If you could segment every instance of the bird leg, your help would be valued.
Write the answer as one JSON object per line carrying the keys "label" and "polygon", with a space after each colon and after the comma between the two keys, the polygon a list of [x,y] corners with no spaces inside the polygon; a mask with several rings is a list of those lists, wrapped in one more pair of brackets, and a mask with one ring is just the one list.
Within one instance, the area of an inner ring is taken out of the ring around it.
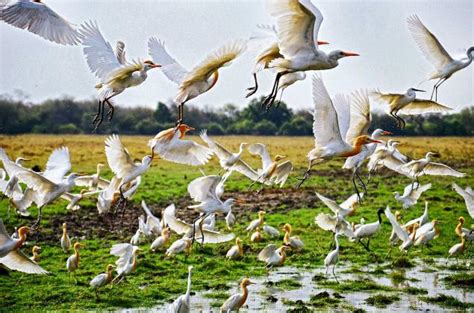
{"label": "bird leg", "polygon": [[311,173],[313,164],[312,165],[312,161],[310,159],[308,167],[303,176],[300,180],[299,178],[300,182],[297,185],[297,189],[301,187],[301,186],[309,177]]}
{"label": "bird leg", "polygon": [[41,205],[38,209],[38,215],[37,219],[33,225],[30,227],[33,229],[35,229],[39,224],[41,220],[42,216],[42,207]]}
{"label": "bird leg", "polygon": [[280,94],[280,97],[276,105],[277,110],[278,109],[281,103],[282,97],[285,89],[283,89]]}
{"label": "bird leg", "polygon": [[433,89],[433,90],[430,100],[432,100],[433,95],[433,91],[435,96],[435,101],[437,101],[437,95],[439,86],[444,83],[447,79],[448,78],[441,78],[435,85]]}
{"label": "bird leg", "polygon": [[367,243],[367,250],[370,251],[369,247],[370,243],[370,239],[371,239],[369,236]]}
{"label": "bird leg", "polygon": [[363,243],[361,239],[360,238],[358,242],[366,249],[366,250],[370,252],[370,249],[369,251],[368,246]]}
{"label": "bird leg", "polygon": [[94,131],[98,131],[97,130],[102,123],[104,118],[104,101],[100,101],[100,105],[99,103],[100,109],[99,107],[100,115],[99,113],[95,119],[94,117],[93,124],[95,127],[94,126]]}
{"label": "bird leg", "polygon": [[430,97],[430,100],[432,100],[437,86],[442,80],[444,78],[440,78],[434,85],[432,91],[432,93]]}
{"label": "bird leg", "polygon": [[193,225],[192,240],[192,244],[194,244],[196,237],[195,239],[196,235],[195,237],[196,225],[197,221],[201,218],[201,215],[197,217],[193,220]]}
{"label": "bird leg", "polygon": [[333,275],[337,283],[339,284],[339,282],[335,274],[335,265],[334,263],[332,270]]}
{"label": "bird leg", "polygon": [[272,106],[274,102],[278,92],[279,80],[280,82],[281,77],[290,72],[278,72],[275,79],[273,88],[270,94],[270,95],[265,98],[263,104],[262,102],[262,107],[265,107],[265,110],[268,111]]}
{"label": "bird leg", "polygon": [[183,123],[184,113],[184,103],[180,103],[178,106],[178,119],[176,123],[176,126],[178,126],[182,124]]}
{"label": "bird leg", "polygon": [[92,122],[93,125],[98,121],[101,114],[102,103],[103,102],[99,100],[98,106],[98,110],[97,112],[94,116],[94,118]]}
{"label": "bird leg", "polygon": [[108,120],[111,121],[113,117],[114,113],[114,106],[110,103],[109,99],[110,99],[110,97],[106,99],[105,100],[105,101],[107,104],[109,108],[109,111],[107,113]]}
{"label": "bird leg", "polygon": [[352,179],[353,186],[356,192],[358,199],[359,203],[361,200],[361,199],[359,191],[357,186],[355,172],[354,172],[352,176],[352,177],[351,181]]}
{"label": "bird leg", "polygon": [[258,87],[257,74],[255,73],[253,74],[254,82],[254,87],[251,87],[247,88],[247,91],[249,91],[249,93],[247,93],[246,98],[250,97],[251,96],[256,93],[257,89],[258,91]]}

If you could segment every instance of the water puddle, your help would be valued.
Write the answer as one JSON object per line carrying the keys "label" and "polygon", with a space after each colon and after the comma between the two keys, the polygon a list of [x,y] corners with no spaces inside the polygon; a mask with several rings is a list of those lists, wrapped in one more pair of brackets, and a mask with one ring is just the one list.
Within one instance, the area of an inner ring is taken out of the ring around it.
{"label": "water puddle", "polygon": [[[349,264],[341,265],[335,270],[340,284],[350,284],[354,282],[370,282],[376,287],[369,291],[357,291],[333,290],[334,276],[325,276],[325,268],[307,269],[288,267],[277,268],[270,272],[268,276],[252,278],[250,279],[257,284],[249,286],[250,295],[247,301],[247,305],[240,312],[285,312],[298,304],[304,305],[311,301],[311,297],[318,294],[331,300],[339,305],[315,306],[307,305],[309,309],[318,310],[342,311],[341,307],[345,309],[358,308],[368,311],[404,312],[422,310],[433,310],[438,311],[446,309],[435,304],[425,302],[419,299],[420,295],[431,297],[441,294],[451,296],[464,303],[474,303],[474,291],[448,286],[443,279],[448,276],[455,274],[457,272],[445,268],[445,259],[440,259],[432,264],[425,264],[419,259],[415,267],[406,269],[393,269],[382,266],[368,266],[356,269]],[[214,299],[205,295],[217,292],[212,290],[195,293],[191,298],[192,312],[219,312],[219,307],[226,299]],[[366,298],[381,293],[391,296],[396,296],[400,299],[384,307],[377,307],[368,303]],[[168,306],[167,302],[154,308],[123,310],[129,312],[165,312]],[[237,285],[227,291],[229,295],[239,292]],[[383,291],[384,287],[398,289],[394,291]],[[448,265],[456,264],[450,261]],[[406,288],[411,288],[407,293]]]}

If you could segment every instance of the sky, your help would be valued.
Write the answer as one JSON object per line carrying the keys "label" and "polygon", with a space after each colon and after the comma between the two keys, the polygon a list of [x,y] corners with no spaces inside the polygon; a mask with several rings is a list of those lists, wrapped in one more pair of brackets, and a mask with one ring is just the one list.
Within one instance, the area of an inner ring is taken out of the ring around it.
{"label": "sky", "polygon": [[[327,52],[338,49],[356,52],[361,56],[342,59],[337,68],[320,72],[330,94],[348,93],[361,88],[377,88],[384,92],[404,93],[409,87],[416,87],[430,91],[433,83],[418,84],[432,71],[431,64],[424,58],[408,32],[405,18],[416,13],[425,25],[433,32],[451,55],[461,57],[467,48],[474,44],[474,2],[470,0],[444,1],[312,1],[321,11],[324,17],[318,39],[330,42],[329,46],[321,47]],[[165,41],[168,52],[184,66],[189,69],[198,63],[210,52],[229,40],[236,38],[246,38],[257,30],[257,24],[271,24],[274,20],[266,13],[264,1],[240,1],[232,0],[210,1],[194,1],[44,0],[51,8],[71,22],[77,25],[89,20],[96,20],[104,37],[114,46],[117,40],[125,41],[128,58],[147,59],[147,41],[150,36],[155,36]],[[67,95],[82,100],[96,97],[95,86],[98,81],[88,68],[80,46],[68,47],[54,44],[26,31],[15,28],[5,23],[0,23],[0,94],[16,94],[19,89],[34,103]],[[255,56],[262,47],[254,43],[243,56],[234,61],[232,65],[221,70],[218,84],[212,89],[190,103],[218,108],[228,103],[244,106],[248,101],[245,97],[246,89],[254,84],[251,73]],[[174,98],[177,88],[158,70],[150,70],[147,81],[141,85],[127,90],[115,98],[114,102],[120,106],[134,106],[139,105],[154,107],[158,101],[167,102]],[[474,64],[457,73],[440,88],[438,101],[458,110],[474,104]],[[310,72],[305,81],[297,83],[286,90],[283,99],[293,109],[307,109],[312,107]],[[260,73],[260,88],[256,95],[266,95],[270,90],[274,75],[270,72]]]}

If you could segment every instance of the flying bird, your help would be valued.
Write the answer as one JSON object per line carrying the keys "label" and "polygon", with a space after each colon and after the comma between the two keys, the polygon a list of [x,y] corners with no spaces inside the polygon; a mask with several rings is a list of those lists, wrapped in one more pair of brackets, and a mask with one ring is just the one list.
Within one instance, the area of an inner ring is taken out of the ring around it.
{"label": "flying bird", "polygon": [[268,244],[258,255],[258,260],[266,263],[266,268],[271,268],[275,266],[279,266],[283,265],[286,259],[286,251],[290,249],[290,247],[285,245],[280,246],[279,248],[274,244]]}
{"label": "flying bird", "polygon": [[198,166],[206,164],[211,158],[213,153],[212,150],[197,143],[191,140],[185,140],[184,138],[187,132],[195,129],[185,124],[179,124],[178,126],[164,130],[158,133],[153,139],[149,140],[148,145],[154,153],[158,153],[161,158],[168,161],[187,165]]}
{"label": "flying bird", "polygon": [[0,6],[0,20],[15,27],[26,30],[52,42],[64,45],[78,45],[81,41],[81,36],[75,26],[69,22],[40,0],[19,0],[9,4],[9,0],[3,0]]}
{"label": "flying bird", "polygon": [[182,123],[184,118],[184,104],[190,100],[195,98],[208,91],[216,85],[219,77],[219,69],[229,64],[236,58],[244,52],[246,48],[246,40],[234,40],[226,43],[222,46],[205,57],[205,59],[190,71],[187,70],[181,65],[167,52],[164,42],[153,37],[148,40],[149,53],[154,61],[161,64],[163,72],[167,78],[179,86],[175,101],[178,106],[178,125]]}
{"label": "flying bird", "polygon": [[431,187],[431,183],[424,185],[420,186],[418,185],[420,184],[416,183],[414,185],[410,184],[405,187],[403,195],[400,195],[399,192],[394,192],[394,196],[397,201],[403,204],[403,208],[406,209],[416,204],[418,200],[422,193],[430,189]]}
{"label": "flying bird", "polygon": [[251,154],[260,156],[262,163],[262,167],[257,170],[258,176],[257,180],[253,180],[253,184],[258,182],[264,185],[271,185],[275,184],[280,186],[280,189],[285,184],[293,168],[292,162],[288,160],[286,161],[280,162],[288,157],[281,155],[274,155],[273,161],[267,148],[264,144],[260,143],[256,143],[249,146],[248,150]]}
{"label": "flying bird", "polygon": [[466,187],[466,189],[464,189],[459,186],[455,183],[453,183],[453,189],[460,195],[464,198],[465,204],[468,212],[470,216],[474,219],[474,192],[471,187]]}
{"label": "flying bird", "polygon": [[84,24],[80,30],[82,37],[83,52],[86,58],[87,63],[91,71],[101,81],[96,87],[98,90],[99,101],[98,110],[92,122],[96,129],[100,126],[104,118],[105,110],[104,105],[107,104],[109,108],[107,115],[110,121],[113,117],[115,107],[111,104],[110,99],[120,94],[127,88],[137,86],[141,84],[146,80],[148,70],[162,66],[149,60],[144,61],[138,60],[130,62],[121,63],[124,59],[124,45],[119,45],[118,54],[114,52],[111,45],[105,39],[100,31],[96,22],[91,21]]}
{"label": "flying bird", "polygon": [[345,57],[354,56],[358,56],[358,53],[348,52],[337,50],[333,51],[328,54],[319,49],[318,40],[319,30],[323,20],[323,16],[317,7],[312,4],[310,0],[287,0],[275,1],[267,0],[267,10],[271,16],[276,19],[276,28],[279,50],[282,57],[274,59],[269,63],[268,67],[272,68],[276,68],[277,72],[273,88],[269,96],[265,100],[263,104],[267,109],[271,107],[277,95],[280,79],[289,73],[314,70],[326,70],[334,68],[339,65],[338,60]]}
{"label": "flying bird", "polygon": [[423,99],[418,99],[416,96],[416,92],[424,92],[424,90],[413,88],[409,88],[404,94],[388,93],[382,93],[378,91],[371,92],[374,98],[381,102],[387,103],[389,108],[388,113],[396,121],[399,128],[405,128],[406,122],[399,115],[399,113],[406,115],[418,115],[428,113],[440,113],[452,111],[452,108],[446,106],[431,100]]}
{"label": "flying bird", "polygon": [[465,68],[472,63],[474,56],[474,46],[467,49],[466,54],[467,57],[460,60],[453,59],[441,44],[434,34],[429,31],[421,21],[417,15],[412,15],[407,20],[408,28],[414,40],[427,60],[432,64],[435,69],[428,77],[428,80],[438,79],[432,90],[431,99],[433,99],[433,94],[437,102],[437,94],[439,86],[452,76],[456,72]]}
{"label": "flying bird", "polygon": [[118,244],[114,244],[111,249],[110,254],[119,257],[115,262],[116,266],[116,271],[118,275],[111,281],[117,284],[121,282],[125,277],[135,271],[137,266],[137,255],[140,248],[131,244],[125,243]]}

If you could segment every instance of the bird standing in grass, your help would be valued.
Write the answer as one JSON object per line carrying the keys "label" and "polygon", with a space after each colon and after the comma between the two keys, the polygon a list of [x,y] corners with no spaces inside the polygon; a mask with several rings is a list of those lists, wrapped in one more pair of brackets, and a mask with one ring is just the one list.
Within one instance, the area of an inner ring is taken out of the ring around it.
{"label": "bird standing in grass", "polygon": [[73,245],[74,253],[74,254],[68,257],[66,264],[66,267],[70,275],[75,272],[78,267],[79,269],[80,261],[80,254],[79,252],[80,248],[84,247],[84,245],[78,242],[77,242]]}
{"label": "bird standing in grass", "polygon": [[285,233],[283,241],[284,241],[284,244],[290,247],[295,250],[302,250],[304,246],[304,242],[301,240],[299,236],[291,236],[292,228],[291,224],[286,223],[282,228]]}
{"label": "bird standing in grass", "polygon": [[242,291],[242,293],[238,293],[231,296],[224,302],[220,309],[220,313],[227,313],[235,311],[239,311],[239,310],[245,303],[249,295],[248,286],[254,283],[249,280],[251,279],[245,278],[240,282],[240,287]]}
{"label": "bird standing in grass", "polygon": [[251,234],[250,241],[253,242],[261,242],[263,239],[262,233],[260,231],[260,227],[257,227],[253,233]]}
{"label": "bird standing in grass", "polygon": [[458,223],[455,229],[455,233],[459,236],[464,236],[465,240],[470,242],[474,241],[474,230],[465,228],[463,226],[465,222],[465,218],[462,216],[461,215],[458,219]]}
{"label": "bird standing in grass", "polygon": [[339,258],[339,243],[338,238],[339,234],[337,232],[334,236],[335,245],[335,249],[330,252],[329,253],[324,260],[324,264],[326,268],[326,274],[327,276],[330,267],[332,264],[332,272],[334,277],[337,283],[338,282],[339,283],[335,273],[335,266],[337,265]]}
{"label": "bird standing in grass", "polygon": [[192,239],[190,238],[184,237],[182,238],[177,240],[172,243],[171,245],[167,250],[165,254],[168,257],[174,257],[178,254],[182,252],[186,252],[186,256],[187,256],[191,253],[192,245]]}
{"label": "bird standing in grass", "polygon": [[66,253],[68,253],[70,249],[71,246],[71,242],[68,233],[67,228],[67,224],[65,221],[62,225],[62,234],[61,239],[60,241],[62,250]]}
{"label": "bird standing in grass", "polygon": [[236,260],[242,258],[244,253],[242,245],[242,241],[241,239],[237,237],[235,241],[235,245],[234,245],[230,248],[226,254],[226,258],[230,260]]}
{"label": "bird standing in grass", "polygon": [[191,282],[192,272],[193,266],[189,266],[188,269],[187,289],[185,294],[178,297],[174,302],[170,304],[169,308],[169,312],[172,313],[186,313],[191,312],[190,301],[191,290],[191,286],[192,280]]}
{"label": "bird standing in grass", "polygon": [[128,275],[135,271],[137,266],[137,255],[140,249],[139,247],[126,243],[114,244],[111,249],[110,254],[119,257],[115,263],[116,265],[116,270],[118,275],[114,278],[112,282],[116,284],[120,283]]}
{"label": "bird standing in grass", "polygon": [[248,232],[253,231],[258,227],[262,226],[264,222],[264,218],[266,213],[265,211],[259,211],[258,214],[258,219],[252,220],[245,230]]}
{"label": "bird standing in grass", "polygon": [[108,264],[105,272],[98,275],[93,278],[89,283],[92,288],[93,286],[96,296],[96,298],[99,299],[98,289],[107,285],[111,283],[113,278],[112,272],[114,268],[113,264]]}
{"label": "bird standing in grass", "polygon": [[[373,236],[377,234],[381,227],[382,221],[382,214],[384,214],[384,210],[380,208],[377,212],[378,220],[375,222],[361,225],[355,229],[353,239],[355,239],[364,246],[367,251],[370,251],[369,247],[370,241]],[[367,238],[367,243],[364,245],[361,240],[364,238]]]}
{"label": "bird standing in grass", "polygon": [[32,251],[32,257],[29,259],[36,263],[39,263],[40,259],[40,257],[41,247],[37,246],[33,246]]}
{"label": "bird standing in grass", "polygon": [[155,239],[152,243],[150,247],[151,251],[156,251],[161,249],[165,247],[169,242],[171,235],[171,231],[169,227],[165,227],[162,231],[160,236]]}
{"label": "bird standing in grass", "polygon": [[464,253],[466,246],[466,240],[464,234],[463,234],[459,237],[461,238],[461,242],[454,245],[449,249],[448,254],[449,254],[447,259],[446,262],[447,263],[450,257],[457,256]]}

